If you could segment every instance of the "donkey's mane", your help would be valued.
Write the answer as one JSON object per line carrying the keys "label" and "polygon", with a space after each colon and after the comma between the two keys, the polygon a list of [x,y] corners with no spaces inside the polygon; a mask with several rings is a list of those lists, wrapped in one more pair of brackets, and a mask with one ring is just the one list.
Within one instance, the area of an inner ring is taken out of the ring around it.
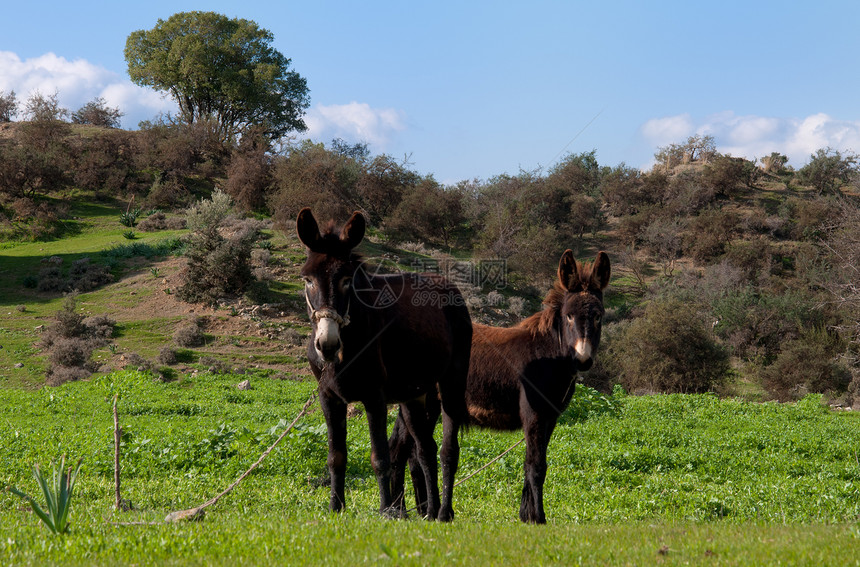
{"label": "donkey's mane", "polygon": [[544,335],[554,331],[554,322],[560,311],[566,292],[585,292],[592,288],[592,279],[593,263],[578,263],[576,278],[571,278],[573,282],[568,289],[563,286],[561,281],[557,279],[552,287],[542,302],[544,308],[520,322],[518,326],[530,331],[532,335]]}

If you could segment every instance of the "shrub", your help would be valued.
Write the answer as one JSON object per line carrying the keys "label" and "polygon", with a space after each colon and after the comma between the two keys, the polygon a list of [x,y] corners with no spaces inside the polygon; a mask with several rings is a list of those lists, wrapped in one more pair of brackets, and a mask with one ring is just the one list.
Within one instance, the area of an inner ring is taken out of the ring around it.
{"label": "shrub", "polygon": [[59,385],[67,381],[85,378],[91,374],[90,359],[93,350],[107,344],[108,340],[113,334],[115,322],[107,316],[98,316],[87,319],[76,310],[77,294],[72,292],[64,299],[62,308],[55,316],[55,323],[48,328],[43,335],[41,343],[48,351],[48,359],[47,384],[52,385]]}
{"label": "shrub", "polygon": [[112,108],[108,107],[105,99],[101,97],[97,97],[76,111],[72,113],[71,118],[72,122],[78,124],[87,124],[111,128],[118,128],[120,125],[120,119],[124,114],[117,108]]}
{"label": "shrub", "polygon": [[559,257],[563,248],[559,231],[554,226],[538,226],[534,225],[516,235],[514,252],[508,260],[508,267],[513,270],[525,275],[534,280],[539,280],[554,272],[557,266]]}
{"label": "shrub", "polygon": [[638,212],[621,218],[617,229],[618,235],[622,242],[627,246],[632,246],[641,241],[644,230],[650,224],[659,216],[660,210],[658,206],[654,205],[650,205],[641,208]]}
{"label": "shrub", "polygon": [[622,386],[628,391],[693,393],[711,391],[720,387],[724,382],[730,370],[728,353],[714,339],[694,307],[676,299],[653,301],[647,307],[643,316],[632,321],[623,331],[612,351],[616,356]]}
{"label": "shrub", "polygon": [[753,163],[743,158],[735,158],[730,156],[718,155],[707,165],[702,170],[702,181],[704,185],[711,187],[716,194],[729,197],[734,196],[739,188],[751,188],[762,172]]}
{"label": "shrub", "polygon": [[[600,193],[611,214],[618,216],[630,215],[636,213],[644,206],[654,204],[662,193],[662,189],[668,182],[667,176],[661,173],[652,173],[645,176],[637,169],[622,164],[605,174],[600,183]],[[658,191],[653,190],[660,187]]]}
{"label": "shrub", "polygon": [[73,163],[73,169],[74,181],[77,186],[94,190],[98,199],[106,195],[117,196],[127,187],[132,171],[130,157],[132,139],[128,132],[120,131],[109,131],[90,137],[82,138],[77,142]]}
{"label": "shrub", "polygon": [[87,329],[87,335],[98,341],[101,344],[106,344],[114,335],[116,324],[115,320],[106,315],[98,315],[83,320],[83,324]]}
{"label": "shrub", "polygon": [[834,357],[840,342],[825,331],[814,329],[804,333],[802,337],[785,344],[772,364],[761,369],[759,374],[764,388],[772,396],[780,401],[791,401],[800,399],[810,393],[845,393],[851,383],[851,373],[843,366],[835,361]]}
{"label": "shrub", "polygon": [[795,291],[778,294],[756,292],[753,288],[746,288],[739,291],[727,294],[715,300],[711,306],[716,323],[713,331],[730,345],[737,356],[769,364],[777,357],[783,345],[800,337],[803,329],[827,326],[831,322],[825,309],[815,308],[822,302],[808,292]]}
{"label": "shrub", "polygon": [[138,223],[138,229],[144,232],[152,232],[162,230],[166,230],[167,224],[165,215],[161,212],[157,212],[148,216]]}
{"label": "shrub", "polygon": [[675,215],[688,215],[697,213],[701,210],[714,202],[716,198],[716,192],[713,187],[703,182],[701,174],[694,170],[678,172],[671,177],[663,193],[663,203],[666,209]]}
{"label": "shrub", "polygon": [[409,169],[407,161],[398,162],[390,156],[384,154],[374,157],[369,163],[357,162],[360,166],[360,173],[355,186],[355,191],[362,209],[367,213],[369,220],[373,223],[378,223],[391,214],[398,205],[405,193],[416,190],[419,184],[425,184],[420,175]]}
{"label": "shrub", "polygon": [[159,176],[151,185],[144,201],[147,207],[156,208],[172,209],[185,206],[191,201],[192,197],[191,193],[185,183],[180,180],[177,176],[168,175],[166,176]]}
{"label": "shrub", "polygon": [[724,261],[741,270],[745,279],[749,282],[754,282],[762,276],[766,276],[771,270],[771,266],[775,252],[774,247],[769,240],[760,238],[753,240],[747,240],[731,242],[725,248]]}
{"label": "shrub", "polygon": [[268,205],[273,214],[276,226],[285,227],[297,217],[299,211],[306,206],[312,208],[317,219],[346,219],[353,210],[358,200],[355,187],[361,174],[361,164],[354,158],[326,150],[323,144],[315,144],[306,140],[301,145],[291,148],[287,154],[275,162],[272,173],[273,179],[273,188],[268,200]]}
{"label": "shrub", "polygon": [[840,203],[831,197],[817,196],[811,199],[803,199],[795,197],[789,198],[780,208],[779,214],[790,221],[792,225],[790,236],[795,239],[817,240],[823,235],[827,223],[840,214]]}
{"label": "shrub", "polygon": [[187,228],[187,222],[185,218],[181,217],[167,217],[163,212],[156,212],[151,214],[138,223],[137,229],[146,232],[153,232],[163,230],[181,230]]}
{"label": "shrub", "polygon": [[43,338],[49,340],[54,337],[61,338],[77,338],[84,337],[87,333],[87,328],[83,322],[86,316],[76,312],[77,300],[77,293],[69,293],[64,299],[61,310],[55,314],[55,322],[47,329]]}
{"label": "shrub", "polygon": [[233,151],[227,171],[227,178],[224,186],[226,193],[230,195],[240,209],[248,211],[262,208],[265,203],[265,191],[271,184],[271,171],[272,165],[268,153],[270,149],[269,144],[264,136],[259,133],[251,133],[242,137],[237,148]]}
{"label": "shrub", "polygon": [[656,261],[660,264],[664,275],[670,276],[674,269],[675,262],[678,258],[682,250],[681,237],[682,224],[677,218],[656,217],[646,226],[642,228],[640,236],[642,241]]}
{"label": "shrub", "polygon": [[0,90],[0,122],[4,122],[6,123],[10,122],[17,113],[18,109],[18,103],[15,92],[14,90],[7,92]]}
{"label": "shrub", "polygon": [[93,349],[90,343],[84,339],[78,338],[59,338],[53,342],[49,355],[49,360],[51,364],[55,366],[76,367],[84,367]]}
{"label": "shrub", "polygon": [[768,156],[761,158],[762,168],[765,173],[769,173],[777,175],[784,173],[786,170],[786,165],[789,160],[790,159],[786,156],[777,152],[773,152]]}
{"label": "shrub", "polygon": [[810,156],[810,161],[798,171],[797,178],[800,183],[813,187],[820,193],[837,191],[841,186],[849,182],[857,173],[858,156],[850,154],[844,156],[839,151],[829,148],[820,149],[814,154]]}
{"label": "shrub", "polygon": [[62,272],[60,268],[56,266],[49,266],[41,268],[38,275],[38,282],[36,286],[37,290],[41,292],[55,292],[63,290],[66,286],[66,282],[62,275]]}
{"label": "shrub", "polygon": [[739,218],[734,212],[717,209],[708,209],[690,221],[686,238],[687,253],[700,263],[709,263],[723,254],[726,245],[732,238],[739,224]]}
{"label": "shrub", "polygon": [[245,292],[255,281],[251,268],[251,253],[255,242],[260,236],[260,223],[249,220],[231,222],[227,227],[227,213],[229,209],[229,197],[217,191],[209,201],[203,201],[188,212],[188,226],[194,231],[188,236],[185,254],[188,261],[186,269],[183,273],[183,282],[177,291],[178,297],[186,302],[200,302],[214,305],[223,296]]}
{"label": "shrub", "polygon": [[199,318],[181,325],[176,330],[173,337],[176,344],[181,347],[196,347],[204,344],[205,338],[202,328],[203,321]]}
{"label": "shrub", "polygon": [[433,242],[450,248],[466,221],[464,206],[464,195],[458,190],[454,188],[445,189],[431,179],[422,181],[417,187],[406,190],[402,198],[385,223],[386,230],[399,240],[410,239],[418,241]]}
{"label": "shrub", "polygon": [[73,263],[70,269],[66,289],[71,290],[76,290],[81,292],[90,291],[105,284],[113,281],[113,277],[108,270],[106,266],[99,264],[91,264],[89,258],[81,258]]}
{"label": "shrub", "polygon": [[161,348],[157,357],[157,362],[161,364],[170,365],[176,364],[177,360],[177,355],[176,351],[166,346]]}
{"label": "shrub", "polygon": [[88,368],[80,367],[50,366],[46,372],[46,385],[51,386],[59,386],[67,382],[85,379],[91,376],[92,372]]}

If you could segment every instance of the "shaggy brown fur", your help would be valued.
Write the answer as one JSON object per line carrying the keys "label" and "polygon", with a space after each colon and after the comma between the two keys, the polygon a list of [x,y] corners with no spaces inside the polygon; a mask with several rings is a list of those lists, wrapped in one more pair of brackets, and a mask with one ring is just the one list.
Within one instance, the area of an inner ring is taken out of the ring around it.
{"label": "shaggy brown fur", "polygon": [[[609,257],[601,251],[593,264],[577,264],[569,249],[560,259],[558,279],[544,301],[544,309],[509,329],[474,324],[466,398],[471,423],[483,427],[504,430],[524,429],[526,440],[525,476],[519,516],[523,522],[544,523],[543,488],[546,471],[546,449],[558,418],[570,402],[577,370],[588,369],[599,344],[603,294],[610,277]],[[410,454],[411,444],[399,419],[389,441],[395,463],[393,493],[395,500],[402,505],[404,466],[408,458],[419,507],[425,497],[421,490],[423,482]]]}

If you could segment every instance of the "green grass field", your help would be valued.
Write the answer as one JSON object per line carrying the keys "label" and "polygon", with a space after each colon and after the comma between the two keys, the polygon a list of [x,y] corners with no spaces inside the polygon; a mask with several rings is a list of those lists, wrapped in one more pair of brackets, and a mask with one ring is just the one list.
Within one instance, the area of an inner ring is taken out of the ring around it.
{"label": "green grass field", "polygon": [[[50,535],[23,501],[9,493],[0,493],[0,560],[4,565],[323,564],[439,564],[574,565],[578,564],[855,565],[860,561],[860,421],[855,414],[829,412],[814,395],[792,405],[759,404],[692,395],[629,397],[619,393],[608,398],[580,386],[550,445],[546,501],[548,526],[523,526],[517,519],[522,470],[522,446],[455,490],[456,521],[446,526],[414,518],[401,521],[380,518],[375,478],[370,466],[366,423],[362,416],[349,419],[348,509],[338,516],[327,511],[325,426],[317,406],[254,473],[196,523],[122,526],[114,523],[161,521],[169,512],[194,507],[218,493],[251,465],[300,409],[314,388],[313,382],[251,376],[252,391],[238,391],[234,384],[248,376],[198,374],[167,383],[156,382],[150,374],[124,371],[55,388],[2,390],[0,401],[0,480],[34,495],[38,491],[29,469],[34,462],[47,469],[52,458],[85,459],[72,508],[72,533],[63,537]],[[461,479],[515,442],[518,435],[475,430],[462,436]],[[129,512],[114,512],[112,398],[119,393],[123,497],[134,505]]]}

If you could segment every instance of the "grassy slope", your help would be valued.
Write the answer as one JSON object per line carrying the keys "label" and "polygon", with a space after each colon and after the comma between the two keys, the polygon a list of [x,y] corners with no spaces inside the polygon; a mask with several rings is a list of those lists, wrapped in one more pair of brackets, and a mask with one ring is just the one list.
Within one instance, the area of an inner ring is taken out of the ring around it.
{"label": "grassy slope", "polygon": [[[94,358],[113,368],[122,367],[122,354],[138,354],[152,361],[163,346],[174,346],[172,336],[177,327],[192,316],[210,316],[213,328],[207,331],[209,342],[185,362],[196,362],[201,355],[221,358],[233,367],[255,358],[258,364],[280,370],[297,369],[300,349],[288,349],[267,340],[263,327],[307,329],[300,298],[296,264],[303,252],[294,240],[277,233],[271,238],[276,247],[274,254],[284,266],[285,275],[271,285],[271,302],[282,302],[294,307],[285,317],[261,323],[259,319],[241,321],[226,310],[219,311],[181,303],[172,294],[179,282],[180,261],[168,256],[143,257],[138,255],[129,258],[114,252],[119,248],[133,246],[150,247],[180,235],[182,231],[137,232],[134,241],[122,236],[129,229],[118,223],[118,215],[126,206],[120,203],[93,203],[77,200],[74,204],[64,238],[47,242],[6,242],[0,246],[0,387],[38,387],[43,384],[47,363],[38,346],[40,325],[51,325],[53,316],[62,306],[62,295],[23,287],[24,277],[38,274],[44,260],[55,256],[61,258],[66,273],[74,261],[88,256],[93,262],[110,264],[116,282],[79,296],[78,307],[88,315],[107,314],[119,322],[113,348],[117,355],[106,349],[95,352]],[[234,345],[252,345],[243,350]],[[15,368],[16,363],[22,363],[24,368]]]}

